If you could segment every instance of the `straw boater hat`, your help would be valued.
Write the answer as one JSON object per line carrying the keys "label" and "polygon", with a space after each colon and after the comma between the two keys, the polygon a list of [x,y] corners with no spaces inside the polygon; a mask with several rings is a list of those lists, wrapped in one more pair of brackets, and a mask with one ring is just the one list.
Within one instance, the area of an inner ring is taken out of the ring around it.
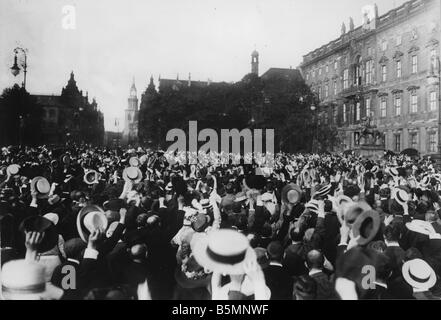
{"label": "straw boater hat", "polygon": [[302,192],[301,188],[297,185],[292,183],[287,185],[282,189],[281,197],[283,202],[288,203],[294,204],[300,201],[300,200],[302,196]]}
{"label": "straw boater hat", "polygon": [[19,170],[20,170],[20,166],[16,164],[12,164],[7,167],[7,173],[12,176],[18,174]]}
{"label": "straw boater hat", "polygon": [[414,259],[405,262],[402,267],[402,274],[405,281],[415,289],[427,291],[434,286],[437,280],[435,272],[427,262],[421,259]]}
{"label": "straw boater hat", "polygon": [[411,231],[422,234],[427,235],[435,234],[436,232],[434,228],[430,222],[416,219],[406,223],[406,228],[410,230]]}
{"label": "straw boater hat", "polygon": [[353,235],[355,238],[360,236],[356,242],[360,245],[364,245],[370,242],[377,234],[379,230],[381,222],[380,217],[377,211],[373,210],[369,210],[361,213],[356,219],[352,227]]}
{"label": "straw boater hat", "polygon": [[129,167],[123,170],[123,179],[126,181],[131,181],[135,183],[139,183],[142,179],[142,173],[138,167]]}
{"label": "straw boater hat", "polygon": [[410,200],[409,195],[406,191],[401,188],[394,188],[394,190],[392,192],[392,198],[401,205],[403,205],[409,201]]}
{"label": "straw boater hat", "polygon": [[213,272],[218,272],[222,274],[237,275],[244,274],[244,264],[248,262],[256,259],[256,254],[249,244],[249,241],[246,236],[236,231],[227,229],[221,229],[212,232],[206,236],[202,237],[196,242],[192,242],[193,246],[193,253],[196,260],[203,267]]}
{"label": "straw boater hat", "polygon": [[47,179],[43,177],[39,176],[32,179],[31,184],[31,190],[35,190],[38,194],[37,193],[37,198],[41,199],[48,198],[51,187]]}
{"label": "straw boater hat", "polygon": [[394,177],[398,177],[399,176],[399,172],[397,168],[389,168],[388,173],[392,176]]}
{"label": "straw boater hat", "polygon": [[57,300],[61,298],[63,294],[63,290],[46,281],[45,276],[45,266],[36,262],[21,259],[19,260],[13,260],[6,263],[5,264],[2,269],[2,298],[8,300]]}
{"label": "straw boater hat", "polygon": [[313,197],[324,197],[329,194],[330,191],[332,187],[331,183],[326,185],[322,186],[318,188],[318,190],[314,193]]}
{"label": "straw boater hat", "polygon": [[421,181],[420,184],[421,187],[426,188],[430,186],[431,180],[429,176],[424,176]]}
{"label": "straw boater hat", "polygon": [[78,214],[77,219],[77,229],[80,236],[83,241],[88,242],[88,238],[90,234],[96,229],[100,229],[102,232],[106,231],[108,225],[108,221],[106,217],[105,212],[99,207],[95,205],[89,205],[82,208]]}
{"label": "straw boater hat", "polygon": [[97,183],[99,180],[99,174],[97,171],[93,170],[87,170],[84,175],[84,177],[83,179],[85,183],[91,185]]}
{"label": "straw boater hat", "polygon": [[129,165],[133,167],[139,167],[141,165],[140,160],[138,157],[131,157],[129,160]]}

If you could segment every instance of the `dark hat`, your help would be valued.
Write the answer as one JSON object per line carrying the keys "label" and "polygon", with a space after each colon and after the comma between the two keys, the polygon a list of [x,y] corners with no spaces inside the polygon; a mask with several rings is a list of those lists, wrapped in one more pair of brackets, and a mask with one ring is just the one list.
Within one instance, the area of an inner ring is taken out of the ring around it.
{"label": "dark hat", "polygon": [[287,185],[282,189],[281,197],[283,202],[288,203],[296,203],[300,201],[303,194],[301,188],[297,185],[292,183]]}
{"label": "dark hat", "polygon": [[245,182],[248,187],[252,189],[254,189],[261,190],[265,188],[266,184],[266,178],[261,175],[250,175],[245,178]]}
{"label": "dark hat", "polygon": [[50,250],[56,246],[58,242],[58,234],[56,230],[55,224],[51,221],[41,216],[33,216],[29,217],[22,221],[19,228],[21,232],[25,233],[26,232],[34,232],[45,233],[42,241],[37,248],[38,252],[45,252]]}

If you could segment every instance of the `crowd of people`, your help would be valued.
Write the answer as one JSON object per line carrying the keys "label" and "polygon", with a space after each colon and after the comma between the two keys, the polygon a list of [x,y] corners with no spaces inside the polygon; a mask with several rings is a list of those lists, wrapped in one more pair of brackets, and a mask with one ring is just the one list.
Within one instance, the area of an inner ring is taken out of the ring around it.
{"label": "crowd of people", "polygon": [[85,145],[57,147],[6,147],[1,150],[0,165],[1,298],[9,300],[33,299],[98,300],[153,300],[157,299],[216,300],[441,299],[441,176],[430,159],[417,159],[399,155],[367,160],[353,155],[276,154],[271,166],[257,162],[211,161],[193,164],[170,160],[171,155],[161,151],[146,149],[97,148]]}

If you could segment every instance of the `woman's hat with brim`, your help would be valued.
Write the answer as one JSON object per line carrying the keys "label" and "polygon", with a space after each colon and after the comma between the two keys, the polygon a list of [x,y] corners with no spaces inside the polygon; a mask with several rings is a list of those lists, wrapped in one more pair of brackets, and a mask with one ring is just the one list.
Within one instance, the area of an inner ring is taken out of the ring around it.
{"label": "woman's hat with brim", "polygon": [[45,266],[36,262],[21,259],[19,260],[13,260],[6,263],[5,264],[2,269],[2,298],[6,300],[59,300],[63,295],[63,290],[53,285],[45,279]]}
{"label": "woman's hat with brim", "polygon": [[406,203],[410,200],[408,192],[401,188],[394,188],[394,189],[392,192],[392,198],[401,205],[405,204]]}
{"label": "woman's hat with brim", "polygon": [[20,225],[19,230],[24,233],[27,232],[34,232],[45,233],[41,243],[37,247],[37,252],[44,252],[48,251],[52,249],[57,245],[58,241],[58,234],[56,230],[55,225],[52,220],[46,218],[41,216],[31,216],[22,221]]}
{"label": "woman's hat with brim", "polygon": [[405,262],[402,267],[402,274],[405,281],[415,289],[420,290],[427,291],[433,287],[437,283],[437,278],[435,273],[431,266],[425,261],[421,259],[414,259]]}
{"label": "woman's hat with brim", "polygon": [[213,272],[218,272],[222,274],[237,275],[244,274],[245,272],[244,267],[245,263],[256,259],[256,254],[249,244],[249,241],[246,236],[236,231],[229,229],[221,229],[219,230],[213,231],[209,234],[201,238],[194,244],[193,253],[197,262],[205,268]]}
{"label": "woman's hat with brim", "polygon": [[55,213],[48,213],[43,216],[43,217],[47,219],[53,223],[55,225],[57,225],[59,221],[59,215]]}
{"label": "woman's hat with brim", "polygon": [[16,175],[18,174],[21,167],[19,165],[15,164],[12,164],[7,167],[7,173],[11,176]]}
{"label": "woman's hat with brim", "polygon": [[281,197],[283,202],[288,203],[294,204],[300,201],[302,197],[302,193],[303,195],[301,188],[297,185],[292,183],[287,185],[282,189]]}
{"label": "woman's hat with brim", "polygon": [[366,202],[357,202],[347,207],[344,213],[344,221],[348,224],[356,223],[355,222],[358,216],[360,216],[363,212],[368,211],[372,209]]}
{"label": "woman's hat with brim", "polygon": [[131,157],[129,160],[129,165],[133,167],[138,167],[142,164],[141,163],[138,157]]}
{"label": "woman's hat with brim", "polygon": [[406,222],[406,228],[414,232],[426,235],[429,235],[435,233],[435,231],[431,223],[430,222],[416,219],[415,219],[410,222]]}
{"label": "woman's hat with brim", "polygon": [[89,170],[85,172],[83,180],[86,184],[91,185],[97,183],[99,180],[99,174],[97,171],[93,170]]}
{"label": "woman's hat with brim", "polygon": [[134,183],[138,183],[141,182],[142,178],[142,173],[138,167],[128,167],[124,169],[123,174],[123,179],[126,181],[130,181]]}
{"label": "woman's hat with brim", "polygon": [[380,227],[381,221],[380,217],[377,211],[373,210],[369,210],[361,213],[356,219],[352,227],[353,235],[356,239],[359,235],[360,236],[356,242],[360,245],[365,245],[374,239],[378,232]]}
{"label": "woman's hat with brim", "polygon": [[34,177],[31,182],[31,190],[35,190],[37,193],[37,198],[42,199],[48,198],[51,186],[46,178],[40,176]]}
{"label": "woman's hat with brim", "polygon": [[104,211],[99,207],[95,205],[89,205],[82,208],[78,214],[77,219],[77,229],[80,236],[83,241],[88,242],[88,238],[91,232],[93,232],[96,228],[104,232],[107,230],[108,222]]}
{"label": "woman's hat with brim", "polygon": [[175,279],[179,286],[186,289],[203,288],[210,284],[211,280],[211,274],[203,273],[203,268],[197,262],[192,255],[185,263],[187,268],[190,273],[195,272],[202,272],[200,277],[189,278],[182,269],[182,266],[177,268],[174,275]]}

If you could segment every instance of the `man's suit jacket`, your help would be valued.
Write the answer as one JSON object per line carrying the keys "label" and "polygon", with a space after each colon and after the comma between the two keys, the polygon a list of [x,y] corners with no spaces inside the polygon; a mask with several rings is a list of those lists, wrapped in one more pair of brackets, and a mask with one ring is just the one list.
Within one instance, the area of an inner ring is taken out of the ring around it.
{"label": "man's suit jacket", "polygon": [[291,300],[293,292],[293,281],[289,274],[284,267],[277,265],[270,264],[267,268],[264,269],[264,273],[266,284],[271,291],[271,300]]}
{"label": "man's suit jacket", "polygon": [[317,300],[326,300],[335,299],[336,295],[333,284],[329,277],[325,273],[321,271],[310,275],[312,279],[316,282],[317,286]]}

